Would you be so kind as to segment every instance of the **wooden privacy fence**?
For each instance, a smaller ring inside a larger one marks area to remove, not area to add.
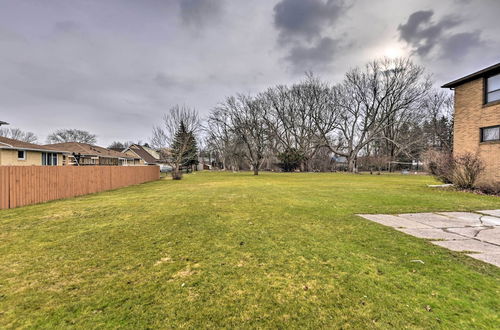
[[[160,171],[158,166],[0,166],[0,209],[5,209],[65,198],[83,195],[132,185],[159,179]]]

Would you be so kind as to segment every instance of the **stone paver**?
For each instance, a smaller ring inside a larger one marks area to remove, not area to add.
[[[492,254],[486,253],[482,253],[480,254],[467,254],[468,256],[497,266],[498,267],[500,267],[500,254]]]
[[[484,215],[480,214],[467,212],[438,212],[437,214],[446,216],[453,219],[462,221],[467,222],[472,224],[476,224],[480,223],[480,218]]]
[[[500,267],[500,209],[497,210],[488,210],[473,212],[447,212],[425,213],[411,213],[395,215],[373,214],[364,214],[360,216],[383,225],[390,226],[397,230],[416,237],[433,240],[433,244],[455,251],[466,252],[474,252],[466,255]]]
[[[500,217],[500,209],[496,209],[498,210],[488,210],[479,211],[477,212],[481,213],[497,217]]]
[[[453,233],[454,233],[470,238],[476,238],[477,235],[483,230],[487,229],[491,229],[493,227],[488,227],[482,226],[484,227],[467,227],[451,228],[447,228],[446,231]]]
[[[491,244],[474,239],[468,239],[470,240],[452,241],[454,240],[436,241],[432,241],[433,244],[441,246],[449,249],[453,251],[457,251],[459,252],[463,251],[467,252],[486,253],[496,253],[500,254],[500,248],[496,245]]]
[[[492,227],[481,231],[477,234],[476,238],[482,241],[485,241],[500,246],[500,227]]]
[[[375,214],[364,214],[360,216],[365,218],[381,224],[387,226],[398,228],[433,228],[433,227],[417,222],[409,220],[399,217],[393,215]]]
[[[425,224],[437,228],[458,227],[469,226],[480,226],[482,225],[480,221],[470,221],[446,216],[433,213],[413,213],[411,214],[400,214],[399,217]]]
[[[485,216],[481,217],[481,220],[484,225],[500,226],[500,218],[499,218],[492,216]]]
[[[398,229],[401,231],[410,235],[421,238],[430,239],[436,239],[457,240],[464,240],[469,238],[460,235],[444,231],[439,228],[429,228],[421,229]]]

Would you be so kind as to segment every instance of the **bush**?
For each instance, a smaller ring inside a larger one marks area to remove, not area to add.
[[[481,159],[476,155],[469,153],[464,154],[454,158],[454,168],[453,183],[458,187],[464,189],[470,189],[474,188],[476,182],[479,176],[484,170],[484,165]]]
[[[476,155],[471,153],[467,153],[454,157],[448,152],[441,152],[433,150],[429,150],[424,155],[425,163],[428,171],[439,180],[445,183],[452,183],[457,187],[463,189],[470,189],[474,188],[476,182],[481,173],[484,171],[484,165],[480,158]]]
[[[429,150],[423,155],[425,165],[427,169],[427,171],[439,180],[445,183],[453,183],[454,165],[454,160],[452,154],[449,152],[442,152],[434,150]]]
[[[305,158],[299,151],[294,148],[291,148],[287,149],[283,152],[279,153],[277,156],[280,161],[281,162],[277,165],[285,172],[291,172],[296,170],[305,159]]]
[[[500,182],[495,182],[497,183],[485,183],[478,186],[478,189],[482,192],[486,194],[493,195],[500,195]]]

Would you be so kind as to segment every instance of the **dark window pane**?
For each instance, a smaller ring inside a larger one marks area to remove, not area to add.
[[[490,92],[492,91],[499,90],[500,88],[500,74],[488,78],[487,84],[488,90],[486,91]]]
[[[498,127],[484,128],[482,130],[482,141],[489,141],[500,140],[500,126],[496,126]]]
[[[25,151],[18,151],[18,159],[25,159]]]
[[[500,100],[500,90],[497,91],[488,93],[487,96],[487,102],[491,102]]]

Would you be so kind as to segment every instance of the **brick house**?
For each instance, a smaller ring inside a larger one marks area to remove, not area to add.
[[[443,85],[442,88],[449,88],[454,90],[455,94],[454,106],[455,110],[454,119],[454,132],[453,151],[456,156],[467,152],[477,154],[484,162],[486,169],[479,181],[485,183],[500,182],[500,62],[494,65]]]

